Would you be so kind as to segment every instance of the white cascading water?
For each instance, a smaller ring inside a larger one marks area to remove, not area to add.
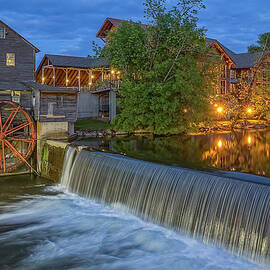
[[[130,212],[146,220],[163,225],[201,240],[206,243],[225,248],[235,254],[247,257],[251,260],[270,265],[270,186],[252,183],[216,176],[211,174],[145,162],[124,157],[117,155],[100,153],[83,150],[77,154],[74,161],[75,149],[70,147],[67,149],[61,184],[69,191],[102,203],[113,205],[118,204],[126,206]]]

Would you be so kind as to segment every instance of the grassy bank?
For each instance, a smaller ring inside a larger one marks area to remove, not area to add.
[[[106,122],[100,120],[88,119],[84,119],[82,120],[78,120],[75,124],[75,130],[105,130],[110,128],[110,124]]]

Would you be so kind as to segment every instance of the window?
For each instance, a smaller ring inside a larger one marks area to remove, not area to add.
[[[221,65],[221,76],[222,78],[226,78],[226,65]]]
[[[20,103],[20,101],[21,93],[18,91],[12,91],[11,94],[12,98],[12,102],[19,103]]]
[[[235,70],[231,70],[231,80],[235,80],[236,78],[236,74]]]
[[[7,53],[6,56],[6,65],[9,66],[15,66],[15,53]]]
[[[57,108],[62,108],[63,106],[63,96],[57,96]]]
[[[221,89],[220,94],[225,94],[226,90],[225,89],[226,85],[226,81],[221,81]]]
[[[4,28],[0,28],[0,39],[5,39],[6,35],[6,29]]]

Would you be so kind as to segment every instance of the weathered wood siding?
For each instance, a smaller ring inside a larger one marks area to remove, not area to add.
[[[77,94],[61,93],[62,94],[56,93],[49,93],[45,92],[40,94],[40,104],[39,121],[42,122],[75,122],[77,119]]]
[[[21,38],[15,33],[9,29],[5,29],[7,30],[7,34],[5,39],[0,39],[0,81],[12,81],[10,82],[19,81],[34,80],[35,68],[35,51],[33,47],[28,44]],[[15,53],[15,66],[6,66],[6,53]],[[5,28],[5,27],[0,21],[0,28]]]

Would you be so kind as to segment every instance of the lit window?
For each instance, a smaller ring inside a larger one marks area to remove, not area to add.
[[[9,66],[15,66],[15,53],[7,53],[6,56],[6,65]]]
[[[4,28],[0,28],[0,39],[5,39],[6,35],[6,29]]]
[[[220,94],[225,94],[226,90],[225,87],[226,89],[226,81],[221,81],[221,89]]]

